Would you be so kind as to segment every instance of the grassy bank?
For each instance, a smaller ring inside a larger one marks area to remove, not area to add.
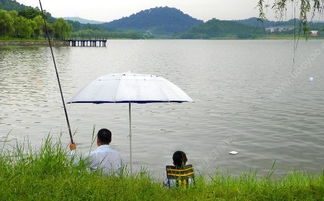
[[[47,140],[41,149],[37,151],[26,150],[19,146],[9,151],[2,151],[0,157],[0,200],[12,201],[25,200],[41,201],[52,200],[100,200],[137,200],[141,201],[148,200],[160,201],[175,200],[181,200],[185,201],[192,200],[253,200],[257,201],[268,200],[324,200],[324,174],[317,176],[313,176],[302,173],[292,173],[284,178],[273,180],[269,177],[258,178],[254,175],[248,174],[244,174],[239,177],[224,176],[220,174],[216,175],[208,182],[203,177],[197,177],[196,185],[191,188],[167,189],[162,186],[161,181],[157,181],[149,177],[147,174],[141,173],[131,176],[125,174],[121,176],[103,176],[98,172],[88,172],[82,163],[77,166],[73,166],[67,159],[66,150],[59,144],[54,144]]]
[[[0,47],[13,46],[48,46],[48,41],[45,39],[29,39],[11,38],[1,38],[0,36]],[[52,41],[54,46],[67,46],[68,44],[66,42],[57,40],[53,40],[55,41]]]

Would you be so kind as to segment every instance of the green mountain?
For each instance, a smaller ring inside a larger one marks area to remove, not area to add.
[[[294,24],[298,24],[301,22],[297,19],[293,19],[286,21],[275,21],[265,20],[261,20],[258,18],[252,17],[254,18],[250,18],[241,20],[237,20],[234,22],[238,22],[238,23],[254,27],[264,28],[269,27],[286,26],[293,26]]]
[[[261,38],[265,36],[286,36],[301,32],[300,26],[300,21],[296,19],[285,21],[271,21],[267,20],[261,21],[256,18],[252,18],[241,20],[231,21],[212,19],[206,22],[194,18],[176,8],[164,7],[157,7],[141,11],[120,19],[105,23],[101,23],[97,21],[93,21],[77,17],[65,18],[73,28],[73,32],[72,36],[76,38],[169,38],[200,39],[219,39],[223,38],[236,39],[246,39]],[[42,15],[39,9],[21,4],[14,0],[0,0],[0,11],[3,10],[0,20],[2,24],[0,24],[0,36],[14,35],[14,37],[23,37],[24,34],[28,37],[38,37],[42,35],[42,29],[32,30],[36,27],[29,22],[35,20],[35,17]],[[310,22],[308,25],[309,30],[317,30],[320,36],[324,35],[324,22]],[[54,29],[59,29],[58,25],[54,25],[56,19],[51,16],[50,13],[46,13],[48,21],[53,24],[50,28],[50,32],[55,33]],[[14,18],[14,16],[8,16],[6,12],[16,10],[18,14],[19,18]],[[268,29],[266,34],[265,28],[269,27],[282,28],[277,31],[271,31],[276,29]],[[17,26],[20,24],[27,25],[21,27],[22,31],[18,32],[12,30],[20,30]],[[10,17],[17,21],[11,25]],[[282,27],[287,28],[285,31]],[[309,32],[307,29],[305,32]]]
[[[165,7],[157,7],[141,11],[128,17],[125,17],[118,20],[103,24],[103,27],[108,30],[114,29],[119,30],[131,30],[154,35],[155,36],[165,36],[169,37],[175,34],[183,33],[187,31],[194,26],[203,23],[203,21],[194,18],[190,16],[175,8]]]
[[[235,22],[246,25],[254,27],[265,28],[270,27],[289,26],[296,26],[298,29],[301,22],[299,19],[292,19],[285,21],[278,21],[262,20],[262,21],[257,18],[253,17],[255,18],[251,18],[240,20],[236,20]],[[311,21],[307,24],[310,28],[319,26],[324,25],[324,22],[318,21]]]
[[[292,34],[303,35],[305,30],[306,33],[309,33],[311,29],[312,30],[317,30],[319,35],[322,36],[324,35],[324,22],[318,21],[310,21],[307,25],[307,29],[304,30],[305,27],[303,27],[302,22],[298,19],[293,19],[285,21],[273,21],[265,20],[261,21],[256,18],[249,18],[247,19],[234,21],[236,22],[245,25],[258,28],[268,28],[272,27],[274,28],[285,27],[290,29],[282,31],[277,31],[270,33],[269,32],[266,34],[273,35],[294,35]]]
[[[17,2],[14,0],[0,0],[0,9],[9,11],[13,10],[17,10],[18,11],[22,10],[26,8],[33,8],[29,6],[26,6]]]
[[[41,14],[41,12],[39,8],[38,7],[34,8],[33,7],[24,5],[14,0],[0,0],[0,8],[1,10],[12,11],[14,10],[18,12],[20,16],[27,17],[25,18],[31,19]],[[45,10],[46,11],[44,11],[48,21],[53,22],[56,20],[56,19],[52,17],[50,13]]]
[[[32,39],[38,40],[44,37],[44,23],[42,13],[39,8],[35,8],[28,6],[23,5],[19,3],[14,0],[0,0],[0,38],[8,39],[9,38]],[[61,18],[56,19],[51,16],[51,14],[45,11],[45,18],[46,18],[49,35],[50,37],[61,40],[71,37],[72,26]]]
[[[243,39],[247,38],[256,38],[261,36],[265,34],[264,28],[260,28],[248,26],[234,21],[226,21],[222,20],[212,19],[200,25],[195,26],[185,33],[181,34],[178,35],[179,38],[190,39],[203,39],[226,38]]]

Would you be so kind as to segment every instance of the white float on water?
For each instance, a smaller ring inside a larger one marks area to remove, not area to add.
[[[237,155],[239,153],[236,151],[230,151],[229,154],[232,155]]]

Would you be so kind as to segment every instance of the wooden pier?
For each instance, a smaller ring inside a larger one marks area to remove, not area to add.
[[[67,41],[69,45],[69,46],[74,47],[106,47],[107,41],[107,40],[78,40],[70,39],[72,40],[67,40]]]

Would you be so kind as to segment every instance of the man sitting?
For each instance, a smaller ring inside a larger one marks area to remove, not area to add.
[[[93,151],[89,153],[84,155],[85,156],[81,157],[87,161],[87,165],[90,169],[92,171],[101,170],[105,174],[109,174],[118,173],[121,171],[122,165],[122,159],[118,151],[114,150],[115,149],[110,148],[109,144],[111,143],[112,134],[111,133],[108,129],[103,128],[98,131],[97,136],[97,145],[98,147]],[[76,146],[76,144],[70,144],[70,151],[71,149],[73,155],[75,154]]]

